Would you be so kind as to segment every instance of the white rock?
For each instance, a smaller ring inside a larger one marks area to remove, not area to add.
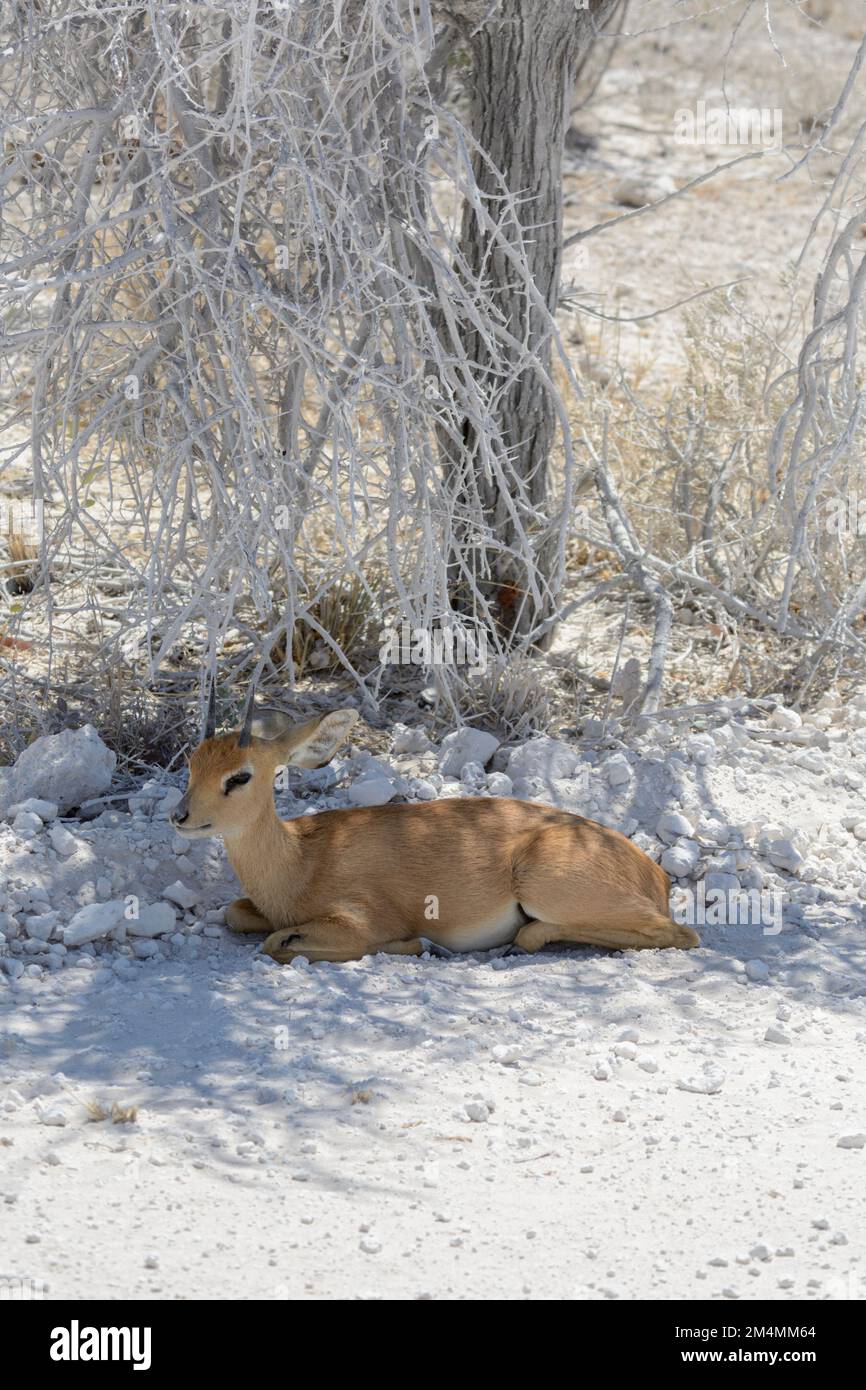
[[[769,721],[774,728],[785,730],[792,730],[800,728],[803,722],[801,715],[795,710],[780,705],[771,713]]]
[[[781,1045],[785,1045],[790,1044],[791,1040],[790,1036],[782,1029],[771,1025],[766,1029],[763,1040]]]
[[[581,761],[577,750],[564,742],[544,736],[531,739],[510,753],[507,770],[512,782],[537,778],[543,781],[566,779],[573,776]]]
[[[767,856],[772,864],[778,868],[784,869],[792,873],[796,872],[803,863],[803,857],[790,839],[780,838],[772,841],[767,848]]]
[[[183,798],[183,793],[179,788],[173,787],[168,787],[159,804],[159,816],[168,816],[180,802]]]
[[[160,951],[159,945],[155,940],[149,939],[136,939],[133,944],[133,951],[136,958],[141,959],[149,958],[157,955]]]
[[[353,805],[366,807],[382,805],[390,802],[397,793],[397,787],[387,778],[370,777],[354,782],[348,789],[347,795],[349,800]]]
[[[31,838],[40,832],[44,827],[41,818],[33,812],[20,811],[15,815],[12,825],[13,830],[20,836],[24,838]]]
[[[414,789],[414,794],[417,800],[424,801],[435,800],[438,794],[436,786],[426,779],[422,779],[415,784]]]
[[[120,899],[89,904],[78,911],[63,932],[63,944],[68,948],[94,941],[105,936],[115,928],[123,918],[124,902]]]
[[[690,840],[682,840],[678,844],[668,847],[661,856],[661,867],[673,877],[686,877],[696,868],[700,857],[700,850],[697,842]]]
[[[132,936],[149,938],[173,932],[176,927],[176,916],[174,908],[169,901],[140,906],[138,918],[125,919],[126,932]]]
[[[10,806],[8,810],[8,817],[13,818],[20,813],[31,813],[37,816],[44,822],[56,819],[59,812],[57,804],[37,797],[30,797],[25,800]]]
[[[460,772],[460,778],[463,783],[470,785],[479,786],[486,783],[486,774],[483,765],[478,762],[471,761],[464,764]]]
[[[60,824],[53,824],[48,829],[48,838],[55,851],[62,857],[70,857],[80,847],[82,842],[69,832],[67,828]]]
[[[485,766],[499,746],[500,740],[492,734],[485,731],[469,727],[464,727],[446,735],[442,740],[439,763],[440,771],[447,776],[458,776],[467,763],[476,762]]]
[[[698,765],[708,765],[714,758],[716,751],[715,742],[709,734],[693,734],[686,741],[685,748],[688,756]]]
[[[58,921],[58,913],[54,911],[50,911],[40,914],[32,915],[26,919],[24,924],[26,933],[30,938],[46,942],[50,939],[52,932]]]
[[[650,1054],[640,1054],[636,1060],[638,1066],[643,1070],[649,1073],[653,1073],[658,1071],[658,1064],[655,1058]]]
[[[162,896],[185,910],[192,908],[198,900],[198,895],[194,890],[184,885],[182,881],[178,880],[163,890]]]
[[[494,796],[511,796],[513,789],[513,783],[511,778],[507,774],[500,772],[492,772],[487,779],[487,791]]]
[[[658,837],[670,845],[682,837],[691,837],[693,830],[693,826],[685,816],[678,812],[664,812],[657,822],[656,831]]]
[[[51,1104],[40,1107],[39,1114],[40,1122],[45,1125],[55,1127],[65,1127],[68,1122],[68,1115],[65,1109],[59,1104]]]
[[[478,1123],[485,1123],[489,1118],[490,1112],[488,1106],[484,1101],[474,1100],[466,1101],[464,1108],[467,1116],[472,1121]]]
[[[116,765],[116,755],[108,749],[90,724],[80,728],[38,738],[23,751],[0,787],[0,815],[6,817],[10,806],[34,797],[49,801],[62,813],[108,790]]]
[[[370,1236],[364,1236],[360,1242],[360,1248],[362,1252],[369,1254],[376,1254],[380,1252],[382,1248],[381,1242],[375,1238]]]
[[[430,747],[430,741],[425,731],[421,729],[413,728],[397,723],[394,727],[391,748],[393,755],[406,754],[420,754],[426,752]]]
[[[491,1054],[493,1060],[504,1066],[513,1065],[518,1061],[521,1055],[521,1049],[519,1045],[515,1044],[501,1044],[493,1047]]]
[[[763,960],[756,959],[745,962],[745,973],[750,980],[757,982],[765,982],[769,977],[769,968]]]
[[[607,760],[604,765],[603,770],[610,786],[614,787],[626,785],[631,779],[631,768],[624,755],[615,755]]]
[[[697,1094],[712,1095],[720,1093],[725,1081],[726,1075],[722,1069],[709,1063],[702,1073],[677,1079],[676,1085],[679,1090]]]
[[[861,1149],[866,1147],[866,1133],[860,1132],[840,1136],[837,1140],[837,1147],[845,1149]]]

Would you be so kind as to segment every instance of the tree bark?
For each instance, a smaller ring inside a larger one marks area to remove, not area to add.
[[[479,439],[470,421],[464,422],[462,446],[442,440],[443,462],[454,478],[458,515],[462,499],[479,494],[485,519],[499,543],[525,553],[521,556],[476,545],[475,585],[484,595],[503,635],[527,635],[549,618],[556,599],[549,589],[556,543],[555,529],[544,524],[548,499],[550,454],[556,426],[554,401],[544,379],[551,366],[550,316],[555,312],[559,290],[562,253],[562,157],[576,66],[613,8],[615,0],[590,0],[589,8],[578,8],[573,0],[456,0],[436,7],[458,26],[473,58],[471,131],[480,148],[473,161],[475,178],[484,200],[482,217],[468,200],[463,209],[459,271],[468,284],[483,284],[485,299],[515,342],[504,389],[502,340],[494,361],[483,337],[467,325],[462,334],[463,353],[490,404],[499,439],[500,477],[479,467]],[[465,588],[456,566],[451,601],[465,609]],[[536,303],[508,252],[515,250],[537,291]],[[516,201],[513,216],[502,217],[503,182]],[[467,563],[466,537],[457,537],[463,565]],[[520,535],[521,526],[531,541],[531,558]]]

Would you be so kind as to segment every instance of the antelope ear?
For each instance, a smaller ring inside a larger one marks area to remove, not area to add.
[[[251,724],[251,733],[253,737],[267,741],[272,741],[282,737],[288,733],[292,727],[292,719],[285,713],[275,708],[264,707],[255,711]]]
[[[289,752],[287,762],[292,765],[309,769],[319,768],[327,764],[348,735],[359,716],[356,710],[349,708],[328,713],[318,720],[313,720],[297,731],[300,736]]]

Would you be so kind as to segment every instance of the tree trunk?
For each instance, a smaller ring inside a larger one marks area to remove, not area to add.
[[[459,271],[467,283],[477,285],[514,342],[510,349],[500,337],[494,358],[485,339],[467,324],[461,345],[496,425],[499,470],[482,468],[477,427],[464,422],[462,448],[452,440],[442,442],[445,465],[454,479],[458,516],[463,503],[479,497],[485,521],[499,543],[519,553],[468,545],[466,535],[457,536],[463,567],[474,554],[474,586],[484,595],[503,635],[527,635],[550,616],[557,598],[549,588],[557,539],[555,529],[546,524],[550,454],[555,432],[555,403],[544,379],[551,366],[550,316],[555,312],[560,282],[562,233],[562,158],[576,65],[613,7],[613,0],[591,0],[590,8],[578,8],[573,0],[463,0],[437,7],[460,27],[474,62],[470,128],[480,148],[473,161],[475,177],[484,199],[482,217],[468,200],[463,209]],[[471,585],[456,567],[451,601],[464,610]],[[503,186],[515,198],[514,215],[502,212]],[[532,303],[527,275],[538,292]],[[477,499],[469,512],[479,513]]]

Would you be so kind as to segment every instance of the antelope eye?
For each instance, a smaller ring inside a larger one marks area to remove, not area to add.
[[[228,778],[224,786],[224,794],[228,795],[231,790],[238,786],[244,785],[250,781],[252,774],[246,770],[235,774]]]

